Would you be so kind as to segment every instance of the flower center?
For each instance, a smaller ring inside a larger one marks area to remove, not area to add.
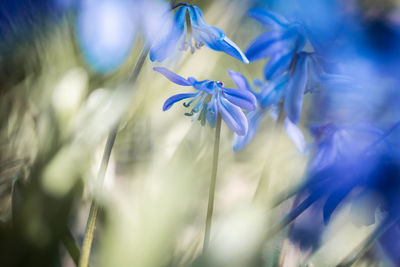
[[[190,46],[190,48],[192,55],[195,51],[195,49],[200,49],[205,44],[201,41],[197,40],[196,39],[191,22],[191,20],[190,15],[188,10],[186,10],[185,18],[184,31],[181,43],[181,50],[182,50],[186,51]]]

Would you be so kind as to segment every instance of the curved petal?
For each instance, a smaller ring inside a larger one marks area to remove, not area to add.
[[[251,91],[251,88],[246,78],[241,74],[232,70],[228,70],[228,73],[232,80],[236,85],[239,89],[243,90],[247,90]]]
[[[299,57],[294,73],[288,84],[285,96],[284,109],[288,117],[292,122],[296,124],[300,117],[305,89],[307,84],[308,74],[307,75],[308,61],[308,57],[302,53]]]
[[[244,54],[236,44],[227,37],[221,29],[208,25],[205,21],[202,12],[200,8],[196,6],[191,6],[188,8],[191,20],[191,24],[193,31],[193,35],[196,41],[202,42],[210,48],[214,50],[223,52],[227,54],[240,60],[245,63],[249,63],[249,62]]]
[[[186,79],[178,75],[171,71],[166,68],[160,67],[154,67],[153,70],[158,72],[165,76],[168,79],[176,84],[184,86],[192,86],[192,83],[191,83]]]
[[[230,102],[235,105],[248,111],[252,111],[256,109],[257,105],[257,102],[256,98],[251,92],[247,90],[235,89],[226,88],[222,87],[223,96]]]
[[[234,135],[233,142],[233,149],[236,153],[237,152],[241,150],[252,140],[258,129],[260,123],[266,111],[265,109],[258,109],[247,114],[248,126],[248,130],[246,134],[241,136],[235,133]]]
[[[183,6],[177,10],[175,14],[173,24],[169,33],[162,39],[158,42],[153,45],[150,50],[150,61],[157,61],[161,62],[173,53],[181,36],[183,32],[184,26],[186,22],[186,12],[188,8],[185,6]]]
[[[287,118],[286,117],[284,124],[285,129],[289,137],[292,141],[296,147],[301,153],[305,153],[306,149],[306,142],[303,134],[300,129]]]
[[[286,71],[287,71],[290,65],[293,56],[292,51],[288,51],[290,52],[283,52],[276,54],[271,57],[270,58],[264,68],[264,77],[268,80],[272,80],[279,76]]]
[[[222,118],[231,130],[232,130],[237,134],[241,136],[246,134],[248,129],[248,123],[246,118],[244,114],[240,108],[234,105],[224,98],[220,96],[217,98],[218,112],[221,114]]]
[[[262,9],[257,8],[253,9],[248,12],[248,16],[256,20],[266,26],[273,28],[279,28],[286,27],[290,24],[289,23],[286,18],[280,15],[270,11],[267,11],[263,9]]]
[[[163,107],[163,111],[165,111],[171,108],[173,104],[187,98],[195,97],[198,94],[196,93],[184,93],[182,94],[177,94],[170,97],[165,101]]]
[[[279,102],[284,94],[286,88],[289,80],[289,74],[286,73],[280,77],[273,81],[264,89],[260,95],[260,104],[262,108],[266,108]]]
[[[278,31],[271,31],[261,35],[252,42],[247,49],[245,53],[249,61],[256,61],[273,55],[282,51],[293,52],[296,47],[296,43],[298,42],[298,38],[296,38],[297,35],[295,31],[284,31],[286,32]]]

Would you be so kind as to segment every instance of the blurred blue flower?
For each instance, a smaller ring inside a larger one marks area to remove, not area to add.
[[[201,9],[196,6],[186,4],[179,7],[175,14],[172,26],[168,34],[155,43],[150,52],[150,59],[153,61],[163,61],[173,53],[177,47],[182,50],[186,50],[190,47],[191,52],[194,53],[195,49],[198,49],[205,45],[211,49],[223,52],[238,59],[243,62],[248,63],[247,59],[238,46],[227,37],[221,29],[208,25],[205,21]]]
[[[98,72],[104,73],[112,71],[118,68],[125,60],[131,51],[137,29],[135,23],[132,19],[132,14],[135,9],[134,1],[128,0],[86,0],[81,3],[78,12],[76,28],[79,43],[84,57],[92,69]]]
[[[306,39],[302,33],[302,29],[299,23],[291,23],[284,17],[269,11],[261,9],[254,9],[249,11],[249,16],[270,28],[270,31],[262,34],[250,44],[245,53],[250,62],[262,59],[269,58],[269,59],[264,69],[264,75],[267,80],[271,80],[279,76],[283,73],[289,70],[290,67],[293,67],[293,61],[296,55],[302,51],[306,43]]]
[[[134,43],[137,32],[141,31],[146,41],[151,42],[159,32],[163,29],[162,25],[168,24],[169,17],[164,15],[168,9],[168,4],[162,1],[156,0],[87,0],[80,2],[77,6],[77,15],[76,30],[78,41],[84,57],[91,68],[95,71],[101,73],[107,73],[115,70],[122,65],[130,53]]]
[[[325,72],[317,57],[314,53],[300,52],[296,57],[296,66],[292,73],[286,72],[266,83],[260,80],[255,81],[255,85],[260,89],[257,91],[252,89],[247,80],[244,76],[233,71],[228,72],[232,79],[240,89],[251,91],[256,97],[258,104],[258,108],[254,111],[248,113],[247,116],[249,123],[249,132],[244,136],[235,136],[234,141],[234,150],[238,151],[244,148],[253,138],[263,117],[269,111],[278,109],[279,104],[283,101],[283,109],[287,116],[284,125],[289,136],[300,151],[305,152],[306,147],[303,135],[296,125],[300,117],[303,101],[303,95],[308,92],[313,92],[322,88],[343,85],[349,82],[348,78],[341,75],[329,74]],[[275,115],[276,119],[279,116]]]
[[[215,127],[217,115],[219,113],[230,129],[234,131],[238,135],[246,135],[248,128],[248,122],[242,110],[252,111],[256,109],[256,99],[252,93],[246,90],[226,88],[222,82],[208,80],[198,81],[192,77],[186,79],[165,68],[155,67],[154,70],[162,74],[171,81],[182,86],[193,86],[198,92],[177,94],[167,99],[162,107],[164,111],[170,109],[174,103],[186,99],[192,99],[182,105],[189,107],[193,104],[192,110],[184,115],[193,116],[193,120],[198,118],[204,126],[207,120],[211,127]]]

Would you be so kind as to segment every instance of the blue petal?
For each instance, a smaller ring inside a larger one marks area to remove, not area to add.
[[[324,224],[326,225],[329,223],[331,216],[336,209],[339,205],[346,197],[351,191],[354,187],[352,186],[346,186],[344,187],[340,187],[335,191],[330,194],[325,203],[323,209],[323,214]]]
[[[231,40],[228,37],[224,36],[224,38],[216,43],[212,45],[207,45],[211,48],[217,51],[222,51],[231,56],[234,57],[247,64],[249,63],[249,61],[245,55],[237,45]]]
[[[193,35],[196,41],[199,41],[203,43],[213,50],[224,52],[229,55],[234,57],[242,61],[242,62],[249,63],[248,59],[236,44],[227,37],[221,29],[208,25],[205,21],[202,12],[200,8],[196,6],[191,6],[188,8],[191,20],[191,24],[193,31]]]
[[[168,79],[173,82],[179,85],[186,86],[192,86],[192,83],[180,76],[165,68],[161,67],[154,67],[153,70],[158,72],[162,74]]]
[[[248,111],[252,111],[256,109],[257,107],[257,102],[256,98],[251,92],[247,90],[235,89],[225,88],[223,87],[222,89],[224,97],[230,102],[235,105]]]
[[[267,80],[272,80],[279,76],[286,71],[287,71],[290,65],[292,57],[293,56],[292,51],[288,51],[290,52],[284,52],[276,54],[270,58],[264,68],[264,75]]]
[[[175,14],[173,24],[169,33],[166,37],[161,40],[153,45],[150,51],[150,61],[157,61],[161,62],[162,61],[173,53],[176,48],[178,42],[183,32],[184,25],[186,22],[186,15],[187,7],[182,5]]]
[[[280,32],[282,31],[271,31],[261,35],[252,42],[247,49],[245,53],[249,61],[254,61],[262,59],[273,55],[282,51],[288,51],[293,50],[292,51],[296,48],[297,36],[294,31]]]
[[[198,94],[196,93],[184,93],[182,94],[177,94],[172,96],[165,101],[163,107],[163,111],[165,111],[171,108],[173,104],[184,99],[194,97]]]
[[[243,90],[247,90],[251,91],[251,88],[249,84],[248,83],[247,79],[241,74],[232,70],[228,70],[228,73],[233,81],[239,89]]]
[[[220,96],[219,95],[217,104],[218,106],[218,110],[222,117],[222,118],[231,130],[232,130],[237,134],[241,136],[246,134],[248,129],[248,123],[246,118],[244,114],[240,108],[234,105],[224,98]]]
[[[281,15],[262,9],[255,8],[257,9],[253,9],[248,12],[248,16],[258,21],[264,25],[273,28],[278,28],[287,27],[289,24],[288,20]]]
[[[308,67],[307,69],[308,61],[308,57],[304,54],[300,54],[294,73],[288,84],[285,96],[284,109],[288,117],[292,122],[296,124],[300,117],[305,89],[307,84],[308,74],[307,75]]]
[[[305,153],[306,149],[306,142],[303,134],[300,129],[287,118],[286,117],[284,124],[285,129],[289,137],[292,141],[296,147],[301,153]]]
[[[247,114],[248,126],[248,130],[246,135],[240,136],[236,134],[234,134],[233,143],[233,149],[236,153],[237,152],[243,149],[253,138],[258,129],[261,120],[265,114],[266,110],[264,109],[258,109]]]
[[[216,82],[209,80],[197,81],[193,78],[191,76],[189,80],[193,81],[193,87],[199,90],[203,91],[208,94],[213,94],[217,85]]]
[[[101,0],[97,1],[83,1],[77,15],[76,32],[79,46],[85,59],[93,70],[102,73],[107,73],[115,70],[123,64],[131,51],[135,38],[137,27],[136,22],[132,21],[131,10],[135,8],[130,1],[114,0]]]
[[[262,108],[266,108],[272,105],[274,105],[278,103],[281,99],[284,93],[288,83],[289,79],[289,74],[286,73],[280,77],[271,82],[268,85],[261,93],[260,96],[260,104]]]

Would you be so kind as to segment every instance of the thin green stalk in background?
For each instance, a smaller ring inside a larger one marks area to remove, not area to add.
[[[221,122],[221,116],[219,113],[217,116],[217,120],[215,133],[215,137],[213,157],[213,163],[211,177],[211,181],[209,191],[208,207],[207,212],[205,231],[203,247],[203,253],[208,247],[208,246],[210,238],[210,234],[212,219],[214,203],[216,180],[218,165],[219,146],[220,142]]]
[[[97,201],[92,200],[86,228],[86,230],[82,247],[82,251],[79,263],[79,267],[84,267],[88,266],[90,255],[91,248],[94,236],[95,227],[96,225],[96,221],[99,209],[99,205]],[[97,180],[98,185],[102,186],[108,165],[111,154],[112,149],[115,142],[116,137],[118,130],[119,124],[113,128],[108,137],[106,145],[101,163]]]
[[[62,236],[62,240],[61,240],[72,259],[75,264],[78,265],[80,256],[80,250],[79,246],[69,228],[65,226],[64,235]]]
[[[398,223],[400,219],[396,219],[394,220],[390,218],[386,218],[381,224],[377,226],[375,230],[354,250],[340,262],[337,266],[340,267],[350,267],[360,259],[374,244],[384,233],[396,223]]]
[[[92,201],[88,218],[86,228],[84,239],[82,247],[81,256],[79,260],[79,267],[87,267],[89,263],[91,249],[94,237],[94,233],[98,214],[99,210],[99,205],[97,201],[93,200]],[[120,123],[119,121],[111,130],[108,136],[106,146],[103,155],[96,183],[96,184],[100,190],[104,182],[104,179],[113,147],[114,145]],[[143,66],[150,49],[150,45],[146,45],[141,52],[133,70],[129,78],[128,87],[133,87]]]

